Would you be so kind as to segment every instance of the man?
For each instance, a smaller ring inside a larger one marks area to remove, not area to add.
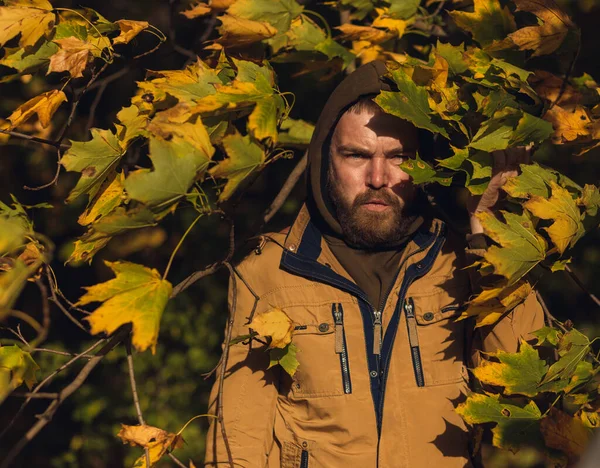
[[[407,122],[384,113],[369,99],[387,87],[384,64],[376,62],[358,68],[338,86],[324,107],[309,148],[308,199],[288,233],[267,235],[262,245],[239,265],[235,299],[230,287],[230,304],[236,300],[233,336],[248,334],[249,318],[275,307],[283,309],[296,325],[293,338],[300,366],[292,379],[277,366],[268,370],[269,356],[260,342],[230,346],[222,403],[227,440],[235,466],[256,467],[461,467],[469,463],[468,434],[454,407],[468,391],[468,370],[478,351],[517,350],[520,338],[543,326],[543,314],[533,295],[494,326],[475,333],[469,321],[454,321],[474,289],[464,267],[469,263],[463,242],[441,221],[433,217],[400,163],[415,156],[419,139],[416,129]],[[502,180],[513,172],[524,151],[497,155],[497,170],[487,194],[473,204],[473,211],[489,209],[495,203]],[[220,424],[212,420],[207,441],[206,466],[227,465],[228,459]],[[211,396],[211,410],[215,413],[218,388],[216,383]],[[472,217],[473,234],[483,232],[476,218]]]

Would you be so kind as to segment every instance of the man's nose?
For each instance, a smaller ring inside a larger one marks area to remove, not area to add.
[[[370,160],[368,173],[367,176],[367,185],[372,188],[377,189],[382,188],[388,185],[389,179],[389,174],[388,169],[385,158],[375,157]]]

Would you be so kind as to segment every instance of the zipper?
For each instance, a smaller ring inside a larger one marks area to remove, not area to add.
[[[374,321],[373,326],[374,324],[373,333],[374,333],[373,340],[373,354],[378,356],[381,354],[382,338],[382,310],[374,310],[373,313],[374,317]]]
[[[303,449],[301,453],[301,459],[300,468],[308,468],[309,464],[308,465],[309,459],[309,454],[308,450],[304,449]]]
[[[412,358],[413,367],[416,381],[418,387],[424,387],[424,377],[418,337],[417,325],[414,310],[414,302],[412,298],[407,298],[404,303],[404,307],[406,318],[408,331],[408,335]]]
[[[344,328],[344,315],[342,306],[339,302],[332,304],[332,310],[335,326],[335,352],[340,355],[340,361],[343,387],[345,395],[352,393],[352,389],[349,366],[349,361],[346,344]]]

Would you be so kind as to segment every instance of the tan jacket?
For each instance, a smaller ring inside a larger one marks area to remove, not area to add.
[[[425,467],[448,468],[469,465],[468,435],[464,424],[453,408],[468,392],[469,376],[466,365],[475,351],[470,344],[475,342],[480,351],[493,351],[499,348],[515,352],[520,338],[543,326],[543,313],[533,294],[493,327],[474,334],[469,321],[454,321],[472,292],[464,264],[465,248],[452,241],[443,222],[436,220],[423,226],[405,249],[400,271],[381,313],[382,341],[378,347],[378,314],[336,260],[303,207],[288,235],[273,233],[267,243],[244,260],[237,269],[244,281],[237,279],[237,302],[233,336],[247,334],[249,315],[278,307],[285,311],[296,326],[293,340],[298,348],[299,367],[293,380],[278,367],[268,370],[268,352],[258,343],[233,345],[230,349],[223,395],[223,418],[235,466],[296,468],[337,467]],[[212,422],[207,439],[206,466],[227,466],[227,455],[224,447],[220,423]],[[211,411],[215,414],[218,387],[215,383],[211,396]]]

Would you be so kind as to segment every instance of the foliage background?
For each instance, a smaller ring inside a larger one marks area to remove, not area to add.
[[[226,299],[227,273],[223,271],[199,282],[169,303],[163,316],[156,354],[138,353],[135,360],[140,401],[147,423],[175,432],[193,415],[204,413],[212,380],[204,380],[201,375],[217,364],[227,314]],[[23,204],[31,205],[45,201],[54,204],[52,209],[31,211],[37,230],[46,234],[57,243],[57,252],[52,265],[64,295],[73,301],[81,295],[81,287],[105,281],[113,276],[101,260],[123,259],[157,268],[165,265],[173,249],[195,216],[193,211],[179,210],[156,227],[138,231],[112,242],[95,257],[90,268],[63,267],[74,239],[84,231],[76,219],[85,207],[85,197],[68,206],[62,203],[79,174],[63,172],[57,185],[39,192],[25,190],[23,186],[35,186],[51,181],[55,170],[55,152],[45,150],[43,146],[11,139],[8,145],[0,146],[0,201],[9,202],[9,193],[14,193]],[[132,405],[124,349],[108,355],[94,371],[84,386],[65,403],[52,422],[21,454],[15,466],[56,467],[114,467],[132,465],[140,450],[123,445],[115,436],[121,423],[136,424],[136,415]],[[116,112],[128,103],[135,90],[135,82],[143,79],[147,70],[180,69],[189,58],[180,49],[198,52],[202,21],[191,21],[177,13],[187,6],[174,0],[154,0],[123,2],[89,0],[84,3],[111,20],[122,18],[148,21],[171,37],[157,51],[136,61],[125,61],[127,71],[108,85],[94,113],[93,127],[108,128],[114,122]],[[538,286],[555,316],[561,320],[570,319],[589,336],[600,335],[594,304],[564,271],[540,278]],[[213,216],[201,219],[177,255],[170,278],[173,284],[218,259],[227,248],[229,226]],[[244,238],[251,233],[301,155],[298,151],[293,160],[284,159],[267,166],[236,208],[235,224],[238,238]],[[600,82],[600,62],[596,59],[600,44],[600,2],[596,0],[559,1],[582,31],[582,49],[575,67],[574,77],[584,71]],[[280,89],[297,94],[292,116],[314,122],[329,93],[344,76],[339,75],[322,82],[293,77],[297,65],[275,64]],[[574,156],[566,149],[540,154],[537,160],[562,172],[581,184],[598,184],[597,162],[600,147],[582,158]],[[600,273],[600,235],[597,230],[583,237],[573,250],[573,269],[594,294],[600,295],[597,278]],[[92,342],[57,310],[53,309],[51,333],[45,345],[57,349],[82,350]],[[20,104],[44,90],[46,78],[36,78],[0,84],[0,115],[6,116]],[[187,444],[176,452],[180,460],[192,459],[200,465],[204,450],[205,419],[198,419],[186,429],[184,436]],[[27,429],[46,403],[34,400],[12,429],[0,441],[0,453],[5,453]],[[304,197],[304,185],[300,182],[279,213],[266,228],[277,231],[290,224]],[[94,104],[95,92],[90,92],[83,99],[67,138],[86,140],[85,129]],[[39,317],[39,290],[32,284],[28,284],[15,308]],[[337,12],[315,1],[303,1],[307,8],[319,12],[333,27],[341,22]],[[152,48],[157,41],[153,36],[141,34],[130,45],[132,55]],[[6,425],[20,404],[19,398],[8,398],[0,413],[0,429]],[[42,369],[56,368],[65,359],[41,353],[36,359]],[[516,466],[536,466],[535,455],[521,454],[510,462]],[[491,465],[506,466],[508,454],[489,454]],[[68,110],[66,105],[54,119],[56,127],[64,122]],[[80,3],[72,1],[56,1],[53,6],[78,8]],[[117,60],[107,70],[104,77],[123,68],[124,63]],[[57,377],[52,386],[58,388],[66,382],[67,375]],[[457,189],[454,195],[459,205],[465,194]]]

